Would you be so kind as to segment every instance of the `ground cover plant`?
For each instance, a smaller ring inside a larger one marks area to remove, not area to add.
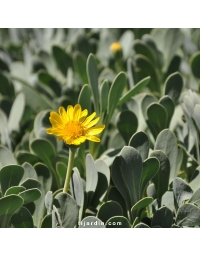
[[[200,227],[200,89],[200,29],[180,29],[176,28],[162,29],[42,29],[0,29],[0,228],[173,228]]]

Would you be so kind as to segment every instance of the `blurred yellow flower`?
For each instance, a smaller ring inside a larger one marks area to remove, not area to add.
[[[100,117],[96,118],[92,121],[96,114],[94,111],[89,117],[88,115],[88,110],[86,109],[82,111],[81,105],[77,103],[74,107],[69,105],[66,112],[64,107],[61,106],[59,109],[59,114],[54,111],[50,112],[50,117],[49,119],[53,127],[46,129],[46,133],[58,136],[58,140],[63,140],[69,145],[79,145],[87,140],[96,142],[100,142],[100,139],[94,135],[101,133],[105,127],[105,125],[101,125],[94,127],[93,126],[98,123]]]
[[[110,45],[110,50],[113,52],[117,52],[122,51],[122,47],[120,43],[119,42],[115,42]]]
[[[111,56],[115,59],[119,60],[122,59],[123,55],[122,47],[120,43],[119,42],[115,42],[110,45],[110,50]]]

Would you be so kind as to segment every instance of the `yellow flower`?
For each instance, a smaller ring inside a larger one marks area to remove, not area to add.
[[[69,145],[79,145],[87,140],[85,139],[96,142],[100,142],[100,139],[94,135],[101,133],[105,127],[105,125],[101,125],[93,127],[99,121],[100,117],[97,118],[92,121],[96,114],[95,112],[88,116],[88,110],[86,109],[82,111],[80,104],[76,104],[74,107],[70,105],[68,106],[67,111],[61,106],[59,109],[59,114],[54,111],[50,112],[50,117],[49,119],[52,125],[52,128],[47,128],[46,132],[53,135],[58,136],[58,140],[63,140]]]
[[[110,50],[115,53],[116,52],[122,51],[122,47],[120,43],[116,42],[112,43],[110,46]]]
[[[111,44],[110,47],[111,56],[116,59],[121,59],[123,56],[122,47],[120,43],[119,42],[115,42]]]

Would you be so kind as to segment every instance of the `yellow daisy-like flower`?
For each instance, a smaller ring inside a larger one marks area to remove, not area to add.
[[[77,103],[74,107],[69,105],[66,112],[64,107],[61,106],[59,109],[59,114],[54,111],[50,112],[50,117],[49,119],[53,127],[46,129],[46,133],[58,136],[58,140],[63,140],[69,145],[79,145],[87,140],[96,142],[100,142],[100,139],[94,135],[101,133],[105,127],[105,125],[101,125],[94,127],[93,126],[98,123],[100,117],[94,118],[96,115],[96,111],[89,116],[88,115],[88,110],[86,109],[82,111],[81,105]]]
[[[120,43],[119,42],[115,42],[110,45],[110,50],[115,53],[116,52],[122,51],[122,47]]]
[[[119,42],[115,42],[111,44],[110,47],[111,56],[116,59],[121,59],[123,57],[123,53],[121,44]]]

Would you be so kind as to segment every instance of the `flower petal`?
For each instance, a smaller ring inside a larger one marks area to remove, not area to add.
[[[53,127],[60,127],[61,125],[61,124],[51,117],[49,119],[51,124],[52,124]]]
[[[62,119],[58,113],[52,111],[51,113],[50,111],[50,118],[55,120],[56,121],[60,124],[63,124],[63,120]]]
[[[82,124],[83,126],[87,126],[90,122],[96,115],[96,112],[94,112],[89,116],[88,116],[84,122]]]
[[[59,113],[62,118],[64,123],[67,123],[69,120],[67,113],[64,107],[61,106],[59,109]]]
[[[84,121],[88,114],[88,110],[86,109],[82,111],[80,115],[79,122],[83,122]]]
[[[53,132],[52,128],[47,128],[46,131],[47,134],[53,134]]]
[[[97,118],[92,121],[87,125],[84,126],[88,129],[93,126],[97,123],[98,123],[98,122],[100,118],[99,116],[98,118]]]
[[[101,133],[105,127],[105,125],[101,125],[99,126],[98,126],[90,128],[86,131],[88,135],[95,135]]]
[[[87,135],[87,139],[91,141],[98,142],[100,142],[100,138],[97,137],[92,135]]]
[[[80,117],[82,109],[81,108],[80,104],[76,104],[74,108],[73,119],[73,121],[78,121]]]
[[[68,120],[73,120],[73,114],[74,110],[73,106],[69,105],[67,109]]]
[[[50,133],[55,135],[58,136],[65,136],[65,130],[60,129],[56,128],[48,128],[52,130],[49,132],[52,132]]]
[[[88,139],[84,136],[80,136],[80,137],[72,141],[74,142],[70,143],[74,145],[79,145],[84,142],[86,141],[84,140]]]
[[[71,137],[64,137],[64,142],[65,140],[66,144],[71,145],[73,140],[73,138]]]

